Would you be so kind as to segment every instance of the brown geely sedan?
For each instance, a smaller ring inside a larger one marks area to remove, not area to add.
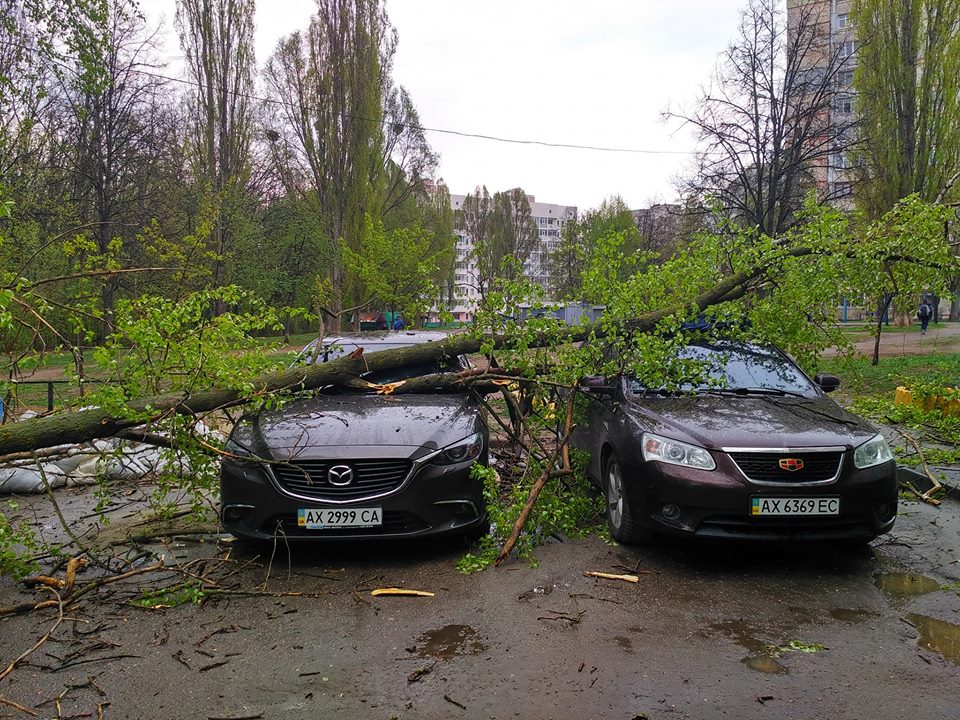
[[[840,385],[836,376],[818,376],[813,382],[778,348],[731,341],[696,342],[683,349],[683,356],[706,367],[707,381],[671,390],[645,387],[630,377],[585,378],[581,386],[589,393],[588,422],[575,443],[591,453],[588,473],[606,495],[608,525],[614,538],[626,543],[647,541],[653,533],[776,540],[838,540],[867,541],[892,529],[897,511],[896,465],[888,444],[872,425],[843,409],[824,394]]]
[[[444,534],[476,535],[488,528],[481,480],[470,476],[473,463],[487,463],[488,430],[479,402],[469,393],[380,395],[370,391],[329,391],[293,401],[278,410],[249,413],[235,426],[225,446],[232,456],[221,464],[221,522],[226,530],[237,536],[253,539],[287,538],[325,540],[422,537]],[[301,361],[324,362],[363,348],[367,353],[444,339],[443,333],[411,332],[328,338],[318,350],[313,345],[301,352]],[[364,375],[370,383],[386,384],[421,375],[468,368],[467,358],[457,357],[439,365],[407,367]]]

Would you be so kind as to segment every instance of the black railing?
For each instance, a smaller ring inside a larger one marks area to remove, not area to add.
[[[55,403],[55,398],[54,385],[77,385],[76,381],[61,379],[56,379],[52,380],[10,380],[6,382],[12,389],[9,400],[19,401],[17,390],[18,386],[35,385],[46,385],[46,401],[47,411],[53,411]],[[4,406],[4,398],[0,397],[0,417],[5,417]],[[92,382],[88,380],[83,380],[82,383],[86,384]]]

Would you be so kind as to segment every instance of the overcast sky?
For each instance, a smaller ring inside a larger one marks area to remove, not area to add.
[[[660,119],[664,109],[690,107],[722,51],[735,34],[739,11],[746,0],[593,0],[386,0],[388,13],[400,36],[394,75],[410,92],[425,127],[527,140],[669,152],[660,154],[621,153],[518,145],[430,132],[427,137],[440,155],[440,173],[454,193],[465,193],[484,183],[491,192],[519,186],[540,201],[594,207],[606,197],[619,193],[632,208],[676,199],[673,180],[687,168],[693,143],[690,133]],[[305,26],[314,6],[313,0],[260,0],[257,17],[257,57],[263,63],[281,36]],[[163,17],[172,28],[174,0],[141,0],[152,21]],[[172,30],[166,47],[174,68],[180,51]]]

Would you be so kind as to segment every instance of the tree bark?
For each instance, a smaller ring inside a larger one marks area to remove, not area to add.
[[[94,408],[0,425],[0,455],[26,451],[111,437],[126,429],[148,424],[170,414],[194,415],[247,403],[269,394],[314,389],[329,385],[351,386],[363,373],[432,362],[480,351],[481,339],[468,335],[454,335],[439,343],[429,343],[378,352],[355,359],[347,357],[327,363],[295,368],[263,375],[253,380],[253,392],[224,388],[214,388],[188,394],[175,393],[132,401],[124,415],[112,415],[104,410]],[[729,276],[699,296],[693,303],[677,305],[646,314],[627,324],[622,330],[640,332],[652,330],[662,319],[674,315],[686,316],[694,305],[702,312],[713,305],[742,298],[770,269],[762,265],[750,270]],[[553,343],[571,343],[603,335],[597,328],[571,328],[560,334],[542,335],[529,346],[543,346]],[[811,248],[799,246],[786,251],[786,255],[800,257],[812,254]],[[504,337],[489,338],[495,348],[507,345]]]

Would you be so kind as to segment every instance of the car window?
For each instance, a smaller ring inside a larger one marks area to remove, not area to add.
[[[682,349],[678,355],[683,359],[696,360],[703,363],[707,379],[702,383],[681,385],[680,392],[694,392],[720,388],[733,389],[767,389],[812,396],[817,394],[815,387],[790,360],[776,348],[730,342],[717,342],[710,344],[693,344]],[[650,390],[635,380],[631,380],[631,388],[634,393],[646,392]]]
[[[445,372],[457,372],[468,368],[472,365],[465,356],[459,356],[443,363],[422,363],[384,370],[365,373],[361,376],[370,383],[383,384],[397,382],[414,377]],[[322,363],[332,361],[347,356],[363,346],[365,354],[410,347],[420,343],[412,342],[382,342],[373,343],[362,339],[338,338],[324,343],[323,350],[316,356],[316,362]],[[316,341],[301,350],[294,364],[309,363],[313,361],[313,352]]]

